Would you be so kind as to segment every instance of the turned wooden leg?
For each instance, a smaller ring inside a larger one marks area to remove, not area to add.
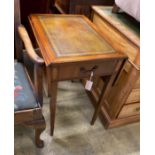
[[[38,148],[42,148],[44,145],[43,139],[42,141],[40,138],[40,136],[42,132],[44,129],[45,128],[36,128],[35,131],[35,143]]]
[[[56,106],[57,91],[57,82],[52,82],[51,85],[51,93],[50,108],[50,133],[52,137],[54,133],[54,126],[55,120]]]

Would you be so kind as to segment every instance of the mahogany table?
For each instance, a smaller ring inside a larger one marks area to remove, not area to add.
[[[96,28],[94,24],[90,22],[87,18],[81,15],[51,15],[35,14],[28,17],[35,37],[46,65],[47,82],[50,89],[51,94],[50,107],[50,116],[51,136],[54,132],[54,126],[56,107],[57,87],[58,81],[77,79],[85,78],[90,76],[91,72],[93,72],[95,76],[106,76],[108,82],[107,83],[100,97],[98,105],[96,109],[91,123],[94,123],[100,110],[103,101],[106,95],[110,90],[110,88],[115,82],[123,64],[127,57],[122,53],[114,50],[110,45],[104,38],[101,32]]]

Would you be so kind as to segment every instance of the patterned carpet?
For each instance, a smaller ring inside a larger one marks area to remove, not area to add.
[[[43,113],[45,117],[47,125],[46,130],[42,133],[41,137],[44,141],[45,145],[43,149],[39,149],[35,147],[34,142],[34,133],[33,129],[27,128],[20,126],[15,126],[15,155],[139,155],[140,144],[139,140],[140,134],[140,127],[139,123],[136,123],[112,129],[107,130],[106,131],[98,118],[94,126],[90,126],[90,121],[93,115],[94,109],[90,102],[89,98],[87,96],[83,87],[80,83],[76,82],[73,83],[68,81],[66,82],[60,82],[59,87],[57,101],[57,108],[56,115],[55,130],[54,137],[49,136],[49,98],[44,97]]]

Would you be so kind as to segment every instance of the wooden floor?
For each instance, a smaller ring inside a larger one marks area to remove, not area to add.
[[[140,127],[139,123],[132,124],[112,129],[107,130],[106,131],[98,118],[94,126],[91,126],[90,123],[94,110],[92,105],[84,90],[82,85],[77,82],[71,83],[73,82],[60,82],[59,85],[57,104],[56,120],[54,137],[50,137],[49,132],[49,106],[48,102],[49,100],[46,96],[44,99],[45,103],[43,109],[43,113],[45,117],[47,124],[46,130],[42,133],[41,137],[45,143],[45,147],[42,149],[37,149],[34,144],[34,139],[33,130],[19,126],[15,126],[15,155],[139,155],[140,144],[139,140],[140,134]]]

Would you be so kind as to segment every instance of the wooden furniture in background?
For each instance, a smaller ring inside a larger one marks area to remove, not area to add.
[[[89,18],[90,18],[91,12],[91,5],[112,5],[114,4],[114,0],[56,0],[56,1],[55,5],[58,10],[62,13],[69,14],[82,14],[88,17]]]
[[[19,124],[34,128],[35,130],[35,142],[38,147],[43,147],[43,142],[40,138],[41,131],[42,132],[45,128],[45,122],[44,118],[42,114],[42,109],[41,107],[43,102],[42,85],[42,76],[43,72],[42,71],[44,63],[44,60],[39,57],[35,52],[33,48],[30,40],[25,28],[24,27],[19,24],[21,24],[20,19],[20,5],[19,0],[14,0],[15,13],[14,14],[14,19],[15,27],[14,25],[15,41],[15,49],[16,57],[15,68],[14,83],[15,87],[14,94],[15,97],[14,102],[15,107],[14,116],[14,121],[15,125]],[[26,50],[26,51],[31,60],[33,61],[35,66],[34,73],[35,80],[34,85],[33,85],[22,61],[23,53],[22,40],[25,46]]]
[[[58,81],[77,79],[81,79],[83,78],[90,77],[91,72],[93,72],[95,76],[106,76],[108,82],[107,85],[101,94],[101,100],[104,99],[106,93],[109,91],[112,84],[116,78],[126,57],[123,53],[116,51],[106,42],[100,31],[96,28],[94,24],[85,17],[81,15],[31,15],[29,19],[31,26],[40,49],[42,55],[45,61],[46,67],[47,83],[51,94],[50,109],[50,119],[51,131],[51,135],[53,135],[54,129],[54,125],[56,106],[57,87]],[[95,120],[97,116],[97,112],[94,115]]]
[[[123,13],[112,13],[112,7],[98,6],[93,6],[92,9],[93,9],[92,20],[95,25],[101,30],[106,40],[110,43],[112,47],[119,51],[124,52],[128,57],[128,62],[124,66],[124,68],[121,73],[115,85],[110,92],[106,99],[102,105],[102,112],[100,116],[102,120],[105,127],[109,128],[130,123],[139,121],[140,117],[140,66],[140,53],[139,36],[140,26],[138,22],[131,18],[127,15]],[[98,101],[102,90],[104,86],[104,78],[96,78],[94,87],[92,91],[89,95],[93,99],[94,103]]]
[[[52,0],[20,0],[21,17],[21,23],[26,26],[27,29],[28,25],[28,16],[33,13],[50,13],[50,6],[55,2]]]

